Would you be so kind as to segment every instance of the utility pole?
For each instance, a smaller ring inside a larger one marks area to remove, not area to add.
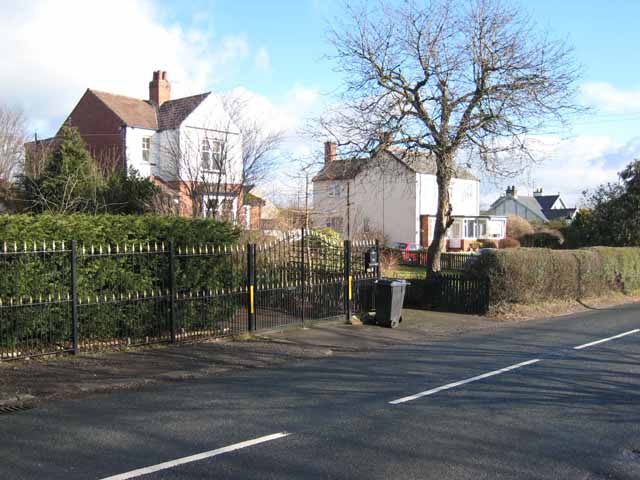
[[[305,204],[304,221],[304,225],[306,229],[309,229],[309,212],[308,208],[309,188],[309,176],[308,172],[306,172],[305,183]]]

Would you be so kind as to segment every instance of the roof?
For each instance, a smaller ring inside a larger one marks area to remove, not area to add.
[[[182,123],[210,94],[210,92],[196,95],[167,101],[160,106],[158,117],[158,122],[159,130],[171,129],[178,128]]]
[[[367,163],[368,159],[358,159],[335,160],[324,165],[324,167],[313,177],[312,181],[339,180],[354,179],[357,175]]]
[[[148,101],[126,96],[113,94],[89,89],[89,91],[97,97],[123,121],[127,126],[145,128],[154,130],[158,130],[158,121],[155,107]]]
[[[534,197],[537,202],[542,210],[546,210],[551,209],[556,202],[560,196],[559,194],[555,195],[534,195]]]
[[[566,208],[564,209],[553,209],[545,210],[544,213],[548,220],[563,219],[571,219],[576,212],[576,208]]]
[[[88,90],[98,98],[122,120],[127,126],[157,130],[161,130],[177,128],[204,100],[211,92],[167,101],[162,104],[158,110],[150,101],[90,89]]]
[[[575,208],[552,209],[552,206],[556,203],[560,196],[559,194],[557,195],[543,195],[525,196],[517,195],[516,197],[508,196],[502,196],[495,201],[491,206],[490,209],[495,209],[503,200],[510,199],[521,204],[530,210],[542,219],[547,221],[557,219],[561,219],[572,218],[576,210]]]
[[[353,159],[335,160],[327,164],[313,177],[312,181],[336,180],[345,180],[355,178],[360,172],[364,168],[374,163],[372,158],[355,158]],[[412,171],[421,174],[436,175],[437,167],[434,159],[429,155],[413,153],[400,157],[393,155],[392,157]],[[453,177],[458,179],[479,180],[471,172],[461,167],[456,166]]]

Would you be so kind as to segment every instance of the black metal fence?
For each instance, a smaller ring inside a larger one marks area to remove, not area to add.
[[[94,246],[81,245],[76,242],[31,244],[4,244],[0,257],[0,360],[65,352],[89,351],[135,345],[218,337],[303,323],[309,320],[346,316],[373,308],[373,283],[379,275],[378,269],[365,269],[364,251],[377,247],[377,242],[342,242],[306,231],[299,231],[273,243],[263,245],[174,247],[172,243]]]
[[[483,277],[477,278],[468,276],[462,273],[454,273],[438,274],[422,280],[412,280],[407,292],[405,306],[411,308],[426,309],[468,314],[483,314],[487,312],[489,305],[489,279]]]
[[[387,261],[407,266],[427,266],[427,260],[428,258],[426,249],[415,251],[402,250],[384,247],[381,251],[382,257],[387,257]],[[470,259],[477,255],[473,253],[441,253],[441,270],[460,271],[464,271]]]

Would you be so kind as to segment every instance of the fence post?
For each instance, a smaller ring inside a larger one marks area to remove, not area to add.
[[[306,293],[305,284],[306,271],[305,260],[305,230],[304,226],[301,230],[301,239],[300,246],[301,244],[300,261],[300,273],[301,295],[302,299],[301,306],[301,322],[303,329],[305,324]]]
[[[345,283],[344,302],[345,314],[347,323],[351,322],[352,314],[352,304],[353,282],[351,268],[351,240],[344,240],[344,275]]]
[[[380,264],[381,260],[380,255],[380,244],[379,239],[375,239],[375,248],[377,261],[378,263],[374,270],[375,278],[378,279],[380,278]]]
[[[77,244],[76,240],[71,240],[71,286],[72,316],[72,352],[74,355],[78,354],[78,306],[77,271]]]
[[[176,292],[176,276],[175,253],[175,244],[172,238],[169,243],[169,252],[170,274],[169,284],[170,296],[169,306],[170,312],[170,338],[172,344],[176,342]]]
[[[248,323],[247,327],[249,332],[252,332],[256,330],[255,314],[255,276],[256,244],[247,244],[247,267],[248,299]]]

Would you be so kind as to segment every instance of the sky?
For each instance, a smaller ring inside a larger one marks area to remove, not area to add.
[[[340,88],[342,77],[335,72],[329,58],[333,50],[326,40],[326,31],[342,9],[340,0],[198,0],[187,2],[171,0],[0,0],[0,43],[3,47],[0,81],[0,102],[22,108],[28,117],[30,134],[37,132],[40,138],[54,133],[87,87],[146,99],[152,70],[167,70],[175,97],[207,91],[222,92],[237,89],[248,97],[257,118],[286,132],[281,166],[272,179],[281,194],[295,190],[288,165],[292,158],[308,157],[322,150],[322,145],[299,135],[308,118],[318,115]],[[489,204],[506,185],[516,184],[524,194],[541,186],[547,193],[561,193],[569,205],[581,204],[582,191],[616,179],[617,173],[634,158],[640,155],[640,65],[637,61],[637,20],[640,16],[640,2],[617,0],[522,0],[518,3],[541,27],[574,45],[576,58],[583,68],[578,101],[594,109],[585,117],[576,119],[568,130],[544,137],[543,164],[515,179],[482,182],[482,204]]]

